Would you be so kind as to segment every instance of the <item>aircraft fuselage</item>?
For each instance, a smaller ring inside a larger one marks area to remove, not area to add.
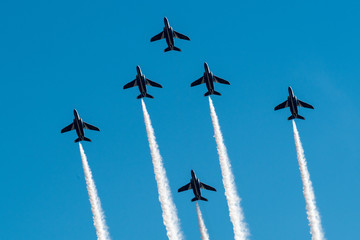
[[[145,79],[145,75],[143,75],[141,70],[139,66],[137,66],[137,74],[136,79],[139,90],[142,96],[145,96],[147,92],[146,84]]]
[[[84,129],[83,131],[84,126],[83,122],[78,113],[76,109],[74,109],[74,117],[75,117],[73,121],[75,128],[77,134],[80,139],[83,139],[84,137]]]
[[[192,169],[191,172],[192,177],[191,182],[191,186],[193,190],[193,192],[196,198],[198,199],[202,198],[201,197],[200,182],[193,171]]]
[[[214,77],[212,72],[211,72],[207,63],[204,63],[205,72],[204,73],[204,78],[206,86],[209,92],[212,93],[214,92],[214,79],[213,79]]]
[[[298,114],[297,101],[298,101],[296,96],[295,96],[291,87],[289,87],[288,90],[289,92],[288,101],[290,109],[292,115],[296,118]]]
[[[167,18],[165,16],[164,21],[165,25],[164,30],[165,37],[168,47],[172,49],[174,45],[174,35],[172,27],[169,24],[169,22]]]

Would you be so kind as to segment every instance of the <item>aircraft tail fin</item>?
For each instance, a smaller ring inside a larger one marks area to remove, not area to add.
[[[192,202],[200,200],[207,201],[209,201],[207,199],[201,196],[200,197],[200,198],[195,197],[190,201]]]
[[[173,50],[177,51],[181,51],[181,49],[174,46],[172,47],[173,48],[169,47],[165,49],[164,48],[164,52],[167,52]]]

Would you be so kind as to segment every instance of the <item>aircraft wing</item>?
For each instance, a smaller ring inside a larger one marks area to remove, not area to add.
[[[124,85],[123,89],[131,88],[132,87],[137,86],[137,80],[136,79],[130,82],[125,85]]]
[[[86,129],[98,131],[100,131],[99,128],[96,127],[92,125],[85,122],[83,122],[85,130]]]
[[[214,81],[218,83],[230,85],[231,84],[227,81],[223,79],[216,76],[214,76]]]
[[[61,133],[64,133],[75,129],[75,127],[74,123],[71,123],[71,124],[61,130]]]
[[[190,38],[182,34],[175,31],[173,31],[174,33],[174,37],[180,39],[186,40],[190,40]]]
[[[197,80],[192,83],[191,82],[191,87],[199,85],[205,82],[205,80],[203,76],[201,77]]]
[[[200,188],[212,191],[216,191],[216,189],[203,183],[200,183]]]
[[[162,88],[162,86],[161,85],[146,78],[146,85],[147,85],[155,87]]]
[[[178,189],[178,193],[179,192],[185,191],[191,189],[191,183],[189,183],[184,186]]]
[[[287,99],[286,101],[285,101],[274,108],[275,111],[281,109],[285,108],[289,106],[288,101]]]
[[[163,31],[162,32],[158,34],[151,38],[150,42],[151,40],[151,42],[159,40],[165,38],[165,35]]]
[[[313,106],[302,101],[298,100],[297,102],[298,106],[307,108],[314,109],[314,107]]]

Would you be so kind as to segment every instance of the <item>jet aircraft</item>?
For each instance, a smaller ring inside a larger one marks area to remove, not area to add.
[[[173,30],[173,29],[170,25],[168,20],[165,16],[164,19],[165,26],[163,31],[150,39],[151,42],[159,40],[165,38],[168,46],[164,51],[165,52],[172,50],[180,51],[182,50],[174,46],[174,37],[177,38],[185,40],[190,40],[190,38]]]
[[[99,128],[98,128],[83,121],[80,117],[76,109],[74,109],[74,117],[73,123],[72,123],[63,129],[62,128],[61,133],[64,133],[75,129],[78,136],[78,137],[74,142],[84,141],[88,141],[91,142],[91,140],[90,139],[85,137],[84,134],[84,129],[94,130],[96,131],[100,131]]]
[[[123,89],[125,89],[133,87],[138,86],[139,89],[141,94],[138,97],[137,95],[137,99],[144,98],[142,97],[154,98],[154,97],[147,93],[146,85],[152,86],[155,87],[162,88],[162,86],[161,85],[146,78],[144,74],[142,74],[142,72],[139,66],[136,67],[137,71],[137,74],[136,79],[124,85]]]
[[[274,111],[288,107],[290,107],[290,110],[292,115],[289,118],[288,116],[288,120],[291,120],[296,118],[304,120],[306,119],[302,116],[298,114],[298,106],[307,108],[314,109],[314,107],[313,106],[298,99],[297,98],[294,94],[292,89],[289,85],[288,89],[289,95],[287,100],[275,107]]]
[[[191,170],[191,176],[190,183],[189,183],[182,187],[178,189],[178,192],[187,191],[185,190],[193,189],[193,192],[195,196],[191,201],[191,202],[199,200],[208,201],[207,199],[201,196],[201,188],[204,189],[214,191],[216,191],[216,189],[201,182],[199,180],[196,176],[193,170]]]
[[[210,70],[208,65],[205,61],[204,66],[205,70],[204,75],[197,80],[192,83],[191,86],[191,87],[199,85],[203,83],[206,83],[206,86],[208,90],[209,91],[205,93],[204,96],[212,95],[213,94],[221,96],[222,95],[218,92],[214,90],[214,82],[219,83],[230,85],[231,84],[227,81],[214,75],[213,74]]]

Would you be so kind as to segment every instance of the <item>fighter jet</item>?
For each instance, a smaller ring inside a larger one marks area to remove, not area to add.
[[[288,107],[290,107],[291,114],[293,114],[287,119],[290,120],[294,119],[296,118],[304,120],[306,119],[302,116],[298,114],[298,106],[307,108],[314,109],[314,107],[313,106],[298,99],[297,98],[294,94],[292,89],[289,85],[288,90],[289,94],[288,99],[284,102],[275,107],[274,111]]]
[[[78,136],[78,138],[73,142],[86,141],[91,142],[91,140],[90,139],[85,137],[84,134],[84,129],[94,130],[96,131],[100,131],[98,128],[83,121],[80,117],[76,109],[74,109],[74,115],[75,117],[72,123],[63,129],[62,128],[61,133],[64,133],[75,129]]]
[[[143,75],[139,66],[136,67],[137,71],[137,74],[136,79],[124,85],[123,89],[125,89],[133,87],[138,86],[139,89],[141,93],[138,97],[137,95],[137,99],[144,98],[142,97],[154,98],[154,97],[147,93],[146,85],[152,86],[155,87],[162,88],[162,86],[161,85],[146,78],[144,74]]]
[[[178,192],[187,191],[185,190],[193,189],[193,192],[195,196],[191,201],[192,202],[199,200],[208,201],[207,199],[201,196],[201,192],[200,188],[212,191],[216,191],[216,189],[201,182],[199,180],[196,176],[193,170],[191,170],[191,176],[190,183],[178,189]]]
[[[208,65],[205,61],[204,66],[205,70],[204,75],[197,80],[195,81],[191,84],[191,87],[196,86],[203,83],[206,83],[206,86],[208,90],[209,91],[205,93],[204,96],[212,95],[213,94],[221,96],[222,95],[218,92],[214,90],[214,82],[219,83],[230,85],[231,84],[227,81],[214,75],[213,74],[210,70]]]
[[[150,39],[151,42],[156,41],[161,39],[166,38],[166,43],[167,41],[168,48],[164,49],[164,53],[165,52],[172,50],[180,51],[182,50],[174,46],[174,37],[177,38],[185,40],[190,40],[190,38],[173,30],[173,29],[170,25],[168,20],[165,16],[164,19],[165,26],[163,31]]]

